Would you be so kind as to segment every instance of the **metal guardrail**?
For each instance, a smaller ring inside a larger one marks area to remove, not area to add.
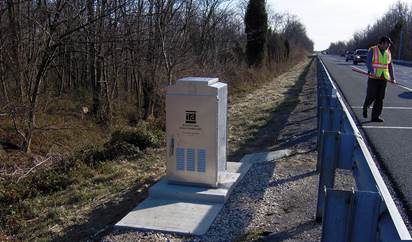
[[[350,242],[401,241],[412,241],[406,226],[394,202],[364,141],[362,136],[345,104],[343,97],[337,89],[321,59],[318,56],[318,135],[318,161],[317,168],[320,173],[316,217],[318,221],[322,220],[322,241],[333,242]],[[351,191],[333,190],[336,169],[351,170],[357,187]]]
[[[406,66],[412,66],[412,61],[401,60],[399,59],[396,59],[392,60],[393,63]]]

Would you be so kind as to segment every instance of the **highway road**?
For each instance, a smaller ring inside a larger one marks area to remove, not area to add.
[[[383,113],[381,117],[386,121],[381,123],[370,122],[370,118],[372,109],[368,109],[368,119],[362,118],[362,107],[366,93],[367,81],[367,76],[355,72],[351,70],[352,62],[345,62],[344,57],[329,55],[322,55],[321,57],[325,64],[330,74],[341,90],[345,98],[356,117],[360,126],[366,135],[369,143],[378,161],[385,166],[389,174],[401,192],[400,196],[404,198],[407,206],[409,216],[412,217],[412,67],[394,65],[395,75],[396,79],[401,86],[388,83],[385,96]],[[359,64],[356,67],[366,70],[365,64]]]

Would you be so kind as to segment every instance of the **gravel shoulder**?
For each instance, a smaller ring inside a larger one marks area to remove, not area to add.
[[[236,187],[220,213],[206,234],[202,236],[187,236],[168,233],[146,232],[122,229],[114,229],[101,240],[106,241],[319,241],[321,234],[321,225],[315,222],[314,218],[316,203],[318,180],[318,175],[315,171],[316,163],[316,65],[312,59],[306,59],[284,74],[246,96],[233,101],[229,108],[229,161],[237,161],[246,154],[265,151],[272,151],[282,149],[291,149],[293,154],[280,160],[255,164]]]

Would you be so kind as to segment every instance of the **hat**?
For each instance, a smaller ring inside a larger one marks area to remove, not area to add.
[[[390,43],[392,46],[393,44],[393,43],[391,39],[389,38],[391,37],[385,36],[384,36],[380,38],[379,43],[385,43],[383,42]]]

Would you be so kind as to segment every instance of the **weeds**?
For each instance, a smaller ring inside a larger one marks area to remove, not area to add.
[[[152,162],[148,164],[141,158],[145,149],[160,147],[164,136],[161,131],[153,130],[147,125],[125,130],[114,131],[110,139],[107,143],[86,148],[77,154],[59,161],[51,166],[37,171],[20,180],[11,176],[0,180],[0,226],[9,234],[19,235],[18,239],[30,239],[48,238],[54,234],[44,233],[43,228],[33,233],[33,229],[50,224],[61,224],[69,206],[83,206],[93,204],[97,201],[99,197],[106,193],[118,192],[118,190],[124,189],[124,185],[118,185],[115,180],[130,179],[131,174],[138,178],[136,172],[151,174],[150,170],[154,167]],[[130,171],[130,166],[116,162],[127,158],[129,164],[133,164],[134,171]]]
[[[234,238],[234,242],[243,242],[258,241],[264,236],[268,235],[268,232],[260,228],[255,228],[257,229],[252,229],[248,231],[244,234],[235,239]]]
[[[153,123],[145,123],[133,117],[118,115],[112,127],[105,130],[86,118],[82,120],[78,109],[88,100],[83,100],[88,94],[84,94],[81,102],[72,102],[70,98],[48,103],[42,113],[38,115],[36,135],[33,141],[33,152],[37,154],[61,154],[61,159],[46,166],[41,167],[18,181],[18,178],[11,175],[16,167],[32,166],[32,157],[18,152],[7,152],[0,146],[0,240],[7,235],[14,235],[16,240],[41,241],[64,237],[70,226],[86,223],[90,217],[90,213],[98,207],[120,198],[137,183],[137,193],[141,193],[155,180],[165,173],[164,153],[164,120],[160,119]],[[275,73],[271,70],[253,70],[246,68],[240,69],[236,67],[226,69],[222,76],[221,80],[229,80],[230,100],[247,97],[251,90],[262,85],[287,68],[285,64]],[[2,140],[18,145],[18,139],[12,135],[14,131],[8,121],[0,120],[0,145]],[[265,115],[257,117],[256,122],[249,124],[250,130],[258,130],[271,116]],[[263,110],[274,109],[270,105]],[[129,112],[130,105],[123,110]],[[243,137],[232,137],[242,141]],[[232,126],[237,121],[232,119]],[[230,129],[237,129],[236,125]]]

